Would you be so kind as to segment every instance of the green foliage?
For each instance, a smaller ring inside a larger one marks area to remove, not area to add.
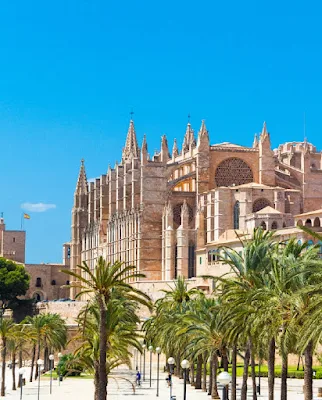
[[[13,312],[13,318],[16,323],[20,323],[21,322],[28,316],[32,316],[34,311],[35,300],[33,299],[20,299],[16,298],[8,304],[8,306]]]
[[[16,264],[15,262],[0,257],[0,305],[4,308],[8,307],[9,302],[14,300],[18,296],[25,295],[29,287],[30,280],[30,276],[26,271],[23,265]]]
[[[75,357],[73,354],[69,353],[62,356],[57,366],[57,374],[60,376],[67,376],[65,375],[72,376],[81,376],[79,375],[83,372],[83,368],[80,365],[80,364],[75,361]]]

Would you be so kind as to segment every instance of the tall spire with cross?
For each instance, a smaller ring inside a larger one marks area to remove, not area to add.
[[[182,147],[182,151],[184,152],[188,151],[190,147],[192,147],[196,145],[193,128],[191,128],[190,117],[191,117],[189,113],[188,116],[188,122],[185,135]]]
[[[84,163],[84,159],[82,159],[77,183],[76,187],[75,194],[78,195],[88,194],[88,187],[86,173]]]
[[[122,159],[124,161],[128,160],[134,157],[139,157],[139,149],[136,136],[134,124],[132,117],[133,117],[133,111],[131,111],[130,116],[131,114],[131,118],[129,127],[126,140],[125,146],[123,150]]]

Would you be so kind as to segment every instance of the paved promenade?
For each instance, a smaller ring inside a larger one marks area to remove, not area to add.
[[[147,373],[145,382],[142,382],[142,386],[135,388],[135,393],[133,390],[135,379],[135,372],[127,369],[119,368],[110,376],[108,388],[108,399],[115,400],[123,400],[133,396],[138,400],[144,400],[156,398],[156,379],[152,380],[152,386],[150,389],[149,380],[149,376]],[[67,378],[63,381],[60,386],[57,380],[53,380],[53,388],[52,395],[50,395],[50,382],[48,378],[42,377],[40,388],[40,400],[93,400],[94,387],[92,379]],[[304,398],[302,390],[303,380],[289,380],[288,396],[289,400],[301,400]],[[23,387],[23,399],[28,400],[38,400],[38,382],[32,382]],[[196,400],[205,400],[210,399],[210,396],[200,390],[196,390],[187,384],[187,400],[191,399]],[[166,376],[163,372],[160,375],[160,383],[159,400],[169,400],[170,392],[165,380]],[[177,400],[183,400],[183,380],[174,377],[173,384],[173,395],[175,395]],[[261,395],[259,399],[267,400],[267,379],[262,378],[261,383]],[[4,400],[20,400],[20,391],[13,392],[9,390]],[[317,399],[317,388],[322,386],[322,380],[314,380],[314,399]],[[280,399],[280,380],[276,379],[276,399]],[[240,391],[241,380],[238,381],[238,398]],[[249,389],[248,399],[253,398]],[[156,374],[153,372],[154,378]],[[249,379],[249,385],[251,384]],[[221,390],[219,392],[221,396]]]

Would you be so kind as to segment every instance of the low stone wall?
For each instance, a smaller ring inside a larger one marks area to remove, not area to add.
[[[74,302],[70,301],[67,302],[41,302],[37,303],[37,307],[40,313],[57,313],[65,320],[66,324],[72,324],[70,325],[76,324],[76,319],[81,309],[88,303],[83,301],[76,301]]]

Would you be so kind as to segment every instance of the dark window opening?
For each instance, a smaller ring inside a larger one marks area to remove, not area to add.
[[[52,280],[51,283],[52,286],[55,286],[56,285],[56,281],[54,280]]]
[[[188,278],[196,277],[195,276],[195,246],[194,244],[190,244],[189,246],[188,261]]]
[[[41,279],[42,278],[38,277],[36,279],[36,285],[35,286],[37,287],[41,287],[42,283],[41,284]]]
[[[70,281],[68,279],[66,282],[66,285],[70,285]]]
[[[14,236],[13,239],[14,244],[16,240]]]
[[[240,204],[237,200],[234,206],[234,210],[233,214],[234,222],[233,220],[234,225],[234,229],[239,229],[239,224],[240,208]]]
[[[278,226],[276,221],[273,221],[271,227],[272,230],[274,230],[278,229]]]
[[[177,262],[177,258],[178,254],[177,243],[175,246],[175,253],[174,268],[174,279],[177,279],[177,266],[178,268]]]

